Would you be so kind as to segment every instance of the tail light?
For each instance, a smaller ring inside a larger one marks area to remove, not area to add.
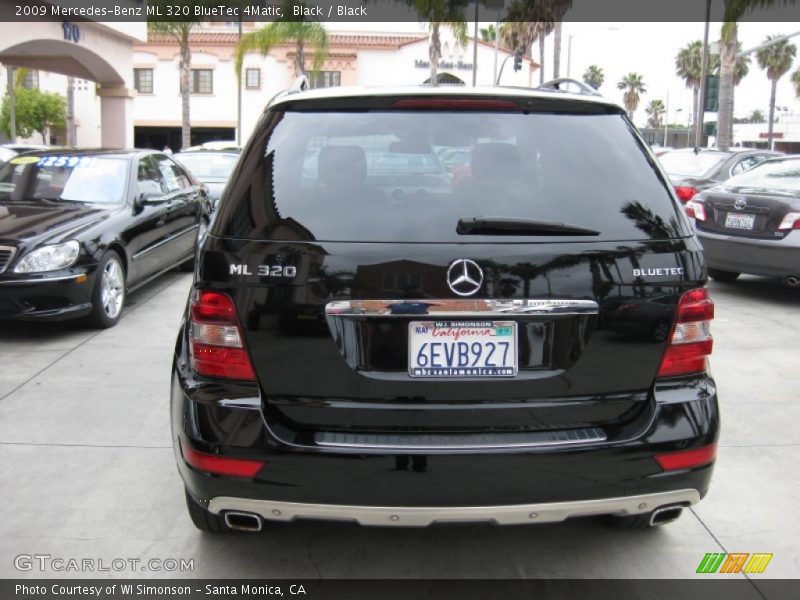
[[[706,446],[695,449],[655,454],[654,458],[659,464],[664,471],[671,471],[699,467],[709,464],[715,460],[717,449],[716,443]]]
[[[800,229],[800,212],[790,212],[785,215],[782,221],[778,227],[778,231],[785,231],[795,229]]]
[[[707,367],[707,356],[711,354],[713,342],[710,333],[710,323],[714,316],[714,306],[705,288],[697,288],[683,294],[678,304],[676,320],[669,343],[663,357],[658,373],[658,377],[670,377],[704,372]]]
[[[706,221],[706,217],[705,206],[701,201],[693,200],[689,200],[684,207],[686,214],[690,217],[700,221]]]
[[[190,365],[192,370],[201,376],[244,381],[255,381],[255,376],[249,356],[244,346],[242,333],[233,302],[229,296],[220,292],[205,290],[194,290],[190,307],[191,318],[190,341]]]
[[[698,193],[697,189],[691,186],[675,186],[674,188],[677,195],[680,200],[685,203],[690,200]]]

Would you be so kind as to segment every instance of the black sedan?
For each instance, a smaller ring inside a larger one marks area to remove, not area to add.
[[[230,149],[215,151],[199,149],[187,151],[175,154],[174,158],[189,170],[192,174],[206,185],[209,193],[209,197],[215,208],[219,201],[223,190],[239,158],[240,150]]]
[[[710,277],[720,281],[733,281],[742,273],[781,278],[789,287],[800,287],[800,183],[800,157],[792,156],[767,161],[749,171],[732,178],[723,184],[699,194],[685,205],[687,213],[694,220],[698,238],[703,246]]]
[[[769,159],[780,155],[782,153],[756,149],[731,149],[726,151],[709,148],[692,149],[688,148],[669,151],[659,155],[659,161],[669,176],[678,197],[684,203],[694,197],[697,193],[710,188]]]
[[[205,187],[171,158],[159,152],[132,150],[73,150],[61,149],[16,156],[0,169],[0,319],[31,320],[58,320],[85,317],[96,327],[110,327],[117,323],[122,313],[127,293],[175,266],[192,265],[198,237],[203,235],[208,222],[209,206]]]

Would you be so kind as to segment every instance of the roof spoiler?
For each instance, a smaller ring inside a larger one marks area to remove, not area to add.
[[[544,90],[569,91],[563,88],[569,85],[577,86],[580,94],[596,96],[602,96],[598,91],[581,81],[569,78],[557,78],[542,84],[535,89]]]

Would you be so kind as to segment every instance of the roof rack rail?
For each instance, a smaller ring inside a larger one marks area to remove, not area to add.
[[[294,81],[290,87],[287,91],[287,93],[292,94],[301,92],[309,89],[309,81],[307,75],[299,75]]]
[[[566,86],[570,84],[577,86],[580,94],[583,94],[597,96],[602,96],[598,91],[581,81],[569,78],[557,78],[542,84],[535,89],[546,90],[550,90],[567,91],[560,86]]]

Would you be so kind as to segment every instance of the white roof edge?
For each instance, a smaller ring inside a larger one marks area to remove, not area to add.
[[[417,96],[421,95],[432,96],[450,96],[454,95],[483,97],[490,96],[504,96],[561,99],[622,108],[619,103],[599,95],[579,94],[568,92],[530,88],[495,86],[456,86],[442,85],[438,86],[410,85],[408,86],[347,86],[310,90],[292,93],[284,92],[280,93],[269,103],[267,108],[288,102],[317,99],[327,99],[370,96]]]

